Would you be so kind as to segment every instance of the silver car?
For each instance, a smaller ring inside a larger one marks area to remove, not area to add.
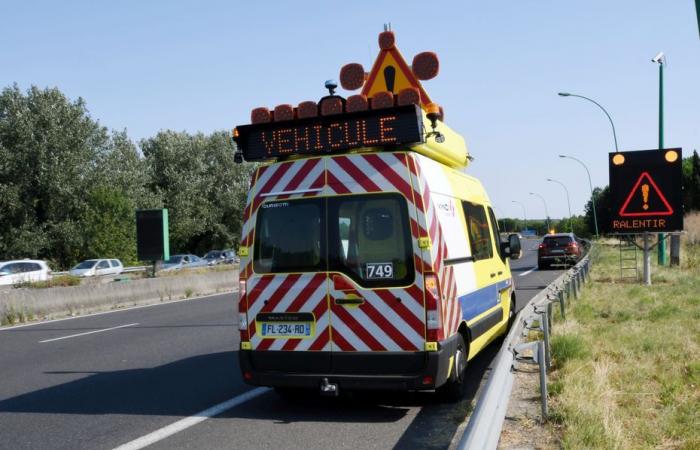
[[[108,275],[118,275],[122,273],[124,269],[120,260],[116,259],[91,259],[80,262],[69,271],[70,275],[81,277],[86,277]]]

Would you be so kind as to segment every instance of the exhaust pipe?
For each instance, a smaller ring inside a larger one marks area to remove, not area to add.
[[[328,378],[323,378],[320,387],[320,391],[321,395],[330,396],[334,396],[334,397],[339,395],[338,385],[335,383],[329,383]]]

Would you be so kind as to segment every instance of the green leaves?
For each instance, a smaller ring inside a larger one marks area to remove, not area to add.
[[[203,253],[212,249],[237,247],[249,178],[254,166],[234,164],[232,145],[226,132],[190,135],[184,132],[161,131],[154,137],[140,141],[141,152],[124,131],[111,133],[91,117],[82,99],[71,101],[57,89],[42,89],[32,87],[24,93],[15,85],[3,90],[0,96],[0,260],[35,257],[51,260],[54,269],[67,268],[82,259],[100,257],[120,258],[126,264],[135,263],[135,208],[169,208],[171,245],[173,252]]]

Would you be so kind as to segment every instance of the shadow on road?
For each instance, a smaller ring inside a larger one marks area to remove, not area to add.
[[[105,372],[96,372],[88,369],[45,371],[49,374],[83,373],[87,375],[83,378],[21,395],[0,401],[0,414],[10,412],[93,415],[113,414],[183,416],[193,414],[247,390],[240,377],[237,352],[231,351],[196,356],[156,367]]]
[[[57,370],[44,373],[57,375],[86,374],[83,378],[10,398],[0,401],[0,416],[6,413],[97,415],[153,415],[179,417],[191,415],[251,389],[241,381],[236,350],[197,356],[156,367],[106,372],[97,372],[89,370]],[[469,364],[469,385],[466,399],[457,404],[443,404],[435,393],[409,392],[357,392],[337,398],[324,398],[314,395],[298,402],[281,399],[271,391],[223,414],[216,418],[245,418],[273,421],[277,423],[312,422],[371,423],[400,421],[414,407],[422,408],[397,444],[398,448],[430,448],[447,448],[455,431],[464,418],[498,348],[493,344]]]

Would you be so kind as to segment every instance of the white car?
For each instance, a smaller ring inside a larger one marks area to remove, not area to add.
[[[92,259],[83,261],[72,268],[69,273],[74,276],[82,277],[86,277],[106,275],[118,275],[122,273],[124,269],[120,260],[114,259]]]
[[[12,285],[25,282],[45,281],[51,278],[51,270],[45,261],[37,260],[32,260],[27,259],[23,260],[17,260],[0,262],[0,285]]]

